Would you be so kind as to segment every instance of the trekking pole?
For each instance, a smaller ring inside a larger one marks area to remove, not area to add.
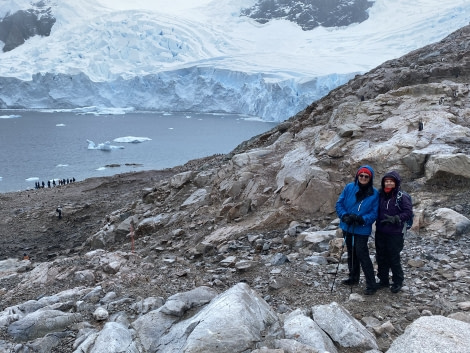
[[[352,228],[351,239],[352,237],[351,255],[351,263],[352,271],[354,274],[354,245],[355,247],[354,240],[354,233],[355,223],[354,223]],[[350,291],[352,294],[352,288],[353,284],[351,282],[350,284]],[[360,273],[360,270],[359,271]]]
[[[332,293],[334,286],[338,271],[341,261],[343,253],[346,240],[345,236],[344,235],[339,259],[336,269],[332,285],[331,290]]]

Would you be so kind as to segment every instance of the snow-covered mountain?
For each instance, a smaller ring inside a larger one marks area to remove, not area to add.
[[[310,0],[176,0],[170,3],[165,0],[138,0],[130,2],[125,0],[0,0],[0,101],[0,108],[73,108],[86,106],[132,108],[143,110],[176,111],[220,111],[258,116],[271,121],[285,120],[355,75],[369,70],[383,62],[438,40],[470,21],[470,2],[466,0],[418,0],[413,2],[402,0]]]

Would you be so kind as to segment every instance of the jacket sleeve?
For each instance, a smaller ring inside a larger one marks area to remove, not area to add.
[[[341,219],[344,215],[348,213],[345,207],[345,197],[346,199],[348,193],[347,191],[349,188],[349,184],[345,186],[345,187],[341,193],[336,203],[336,207],[335,205],[337,216]]]
[[[366,224],[368,225],[372,225],[376,220],[378,216],[379,202],[379,194],[377,190],[374,190],[374,195],[370,196],[370,203],[368,209],[367,209],[365,214],[362,215]]]

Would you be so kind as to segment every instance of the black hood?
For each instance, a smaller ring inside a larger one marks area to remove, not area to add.
[[[384,189],[384,179],[387,178],[393,178],[395,181],[396,185],[395,189],[397,190],[400,189],[401,183],[401,178],[397,171],[391,171],[389,172],[388,172],[382,177],[381,184],[381,188]]]

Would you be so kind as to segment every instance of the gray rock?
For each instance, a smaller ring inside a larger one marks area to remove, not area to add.
[[[354,318],[350,314],[347,310],[335,302],[328,305],[320,305],[312,308],[313,319],[333,340],[343,347],[352,347],[366,349],[378,349],[376,341],[372,334]]]
[[[321,352],[326,351],[333,353],[337,352],[336,348],[333,342],[323,330],[310,318],[305,315],[299,310],[297,309],[287,316],[284,322],[285,337],[288,339],[294,339],[299,342],[304,344]]]
[[[185,352],[189,353],[204,352],[242,352],[248,349],[254,349],[254,344],[262,340],[262,334],[273,335],[280,327],[277,315],[261,297],[244,283],[239,283],[220,295],[193,317],[176,324],[160,341],[160,346],[165,348],[165,352]]]
[[[88,342],[86,341],[76,349],[76,352],[86,352],[85,347],[91,346],[89,341],[93,341],[91,352],[108,353],[117,352],[136,353],[140,353],[135,344],[130,330],[118,323],[114,322],[108,322],[98,334],[93,334]]]
[[[98,321],[103,321],[107,319],[108,319],[109,315],[108,311],[104,308],[103,307],[99,307],[94,311],[93,315],[94,319]]]
[[[19,320],[13,323],[8,326],[8,333],[17,341],[25,341],[37,338],[42,337],[49,333],[64,331],[71,325],[81,320],[82,318],[81,314],[66,313],[56,310],[40,310],[27,315]]]
[[[207,287],[199,287],[190,291],[182,293],[178,293],[168,298],[164,305],[161,308],[161,312],[170,315],[181,317],[188,310],[194,307],[200,306],[209,303],[212,299],[216,297],[218,293],[214,289]]]
[[[416,353],[420,352],[433,353],[461,353],[470,352],[470,324],[448,318],[441,316],[431,316],[429,317],[421,317],[407,327],[404,333],[395,340],[387,351],[387,353]]]
[[[146,352],[155,352],[159,344],[160,340],[168,331],[177,320],[178,322],[178,317],[165,314],[160,311],[159,309],[150,312],[142,316],[130,324],[135,331],[137,340]]]
[[[279,266],[289,261],[286,255],[285,255],[281,253],[276,253],[271,259],[270,263],[274,266]]]
[[[293,339],[281,339],[275,341],[275,345],[277,348],[283,350],[280,352],[289,353],[316,353],[323,352],[316,349],[305,344],[299,342]]]
[[[205,204],[209,201],[208,196],[209,198],[209,194],[207,190],[203,188],[199,189],[195,191],[182,203],[181,207],[183,208],[192,205],[197,204],[200,206]]]
[[[175,175],[170,179],[170,183],[171,187],[178,189],[179,189],[184,185],[190,182],[193,177],[195,173],[192,171],[189,171],[181,173]]]

